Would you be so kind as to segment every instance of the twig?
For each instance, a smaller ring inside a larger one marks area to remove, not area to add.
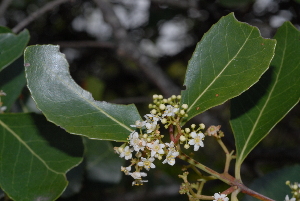
[[[234,192],[235,192],[239,189],[244,193],[261,200],[264,201],[276,201],[272,199],[258,193],[252,190],[245,186],[245,185],[235,178],[227,173],[223,173],[221,174],[215,171],[196,161],[183,153],[182,153],[177,157],[191,164],[208,173],[214,176],[225,183],[229,184],[231,186],[235,186],[239,188]]]
[[[148,57],[144,55],[139,52],[138,47],[135,43],[129,40],[126,29],[122,26],[113,9],[111,4],[106,0],[94,0],[103,13],[103,17],[106,22],[111,25],[113,32],[114,37],[117,42],[119,56],[120,56],[126,59],[129,59],[136,63],[139,68],[143,71],[150,80],[153,83],[160,89],[165,96],[170,96],[174,94],[180,94],[180,88],[173,83],[170,79],[161,69],[161,68],[154,64],[152,60]]]
[[[12,30],[15,33],[17,33],[24,28],[33,21],[42,15],[51,10],[55,7],[59,5],[67,2],[70,1],[70,2],[74,0],[56,0],[48,3],[38,10],[32,13],[26,18],[14,27]]]
[[[2,18],[6,10],[10,4],[11,4],[12,0],[3,0],[0,6],[0,18]]]

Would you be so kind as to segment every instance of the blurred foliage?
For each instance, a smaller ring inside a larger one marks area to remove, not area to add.
[[[135,42],[140,50],[147,55],[167,73],[178,86],[182,86],[187,64],[197,43],[208,29],[223,16],[233,11],[239,21],[246,22],[259,28],[263,37],[272,38],[277,28],[285,21],[289,19],[299,30],[300,24],[300,7],[299,0],[272,0],[268,1],[258,0],[221,0],[217,1],[203,0],[196,0],[196,6],[190,7],[181,7],[158,1],[139,0],[147,4],[138,12],[136,0],[112,0],[116,13],[132,23],[124,24],[131,40]],[[161,93],[135,63],[120,58],[115,47],[116,42],[108,25],[103,21],[100,11],[93,1],[83,0],[76,0],[55,8],[37,19],[27,27],[31,36],[29,44],[61,44],[61,51],[65,53],[69,63],[71,74],[77,83],[93,93],[94,98],[107,101],[127,104],[131,102],[135,102],[141,114],[148,113],[147,106],[154,93]],[[178,195],[178,188],[181,181],[176,177],[182,170],[171,168],[166,165],[156,165],[160,167],[150,171],[149,183],[141,187],[131,187],[131,179],[123,177],[119,185],[106,182],[92,181],[85,174],[80,192],[69,197],[59,198],[63,201],[68,200],[76,201],[87,200],[91,201],[102,200],[157,200],[187,200],[186,196]],[[299,151],[300,137],[300,107],[296,106],[249,155],[242,168],[243,181],[247,186],[255,179],[275,170],[283,167],[287,164],[291,165],[300,163]],[[39,9],[52,0],[26,0],[20,1],[14,0],[0,19],[0,25],[12,28],[33,12]],[[209,110],[198,118],[206,124],[222,125],[222,129],[226,134],[224,140],[230,149],[235,149],[232,134],[228,124],[229,116],[228,103]],[[214,141],[206,140],[206,148],[197,153],[198,159],[208,166],[218,170],[223,166],[224,154],[216,145]],[[222,190],[222,183],[212,182],[203,189],[209,194]],[[91,46],[85,41],[92,41],[100,46]],[[140,13],[145,13],[144,18],[140,17]],[[18,112],[18,107],[13,107],[14,111]],[[25,89],[23,94],[28,94]],[[135,23],[135,19],[141,20]]]

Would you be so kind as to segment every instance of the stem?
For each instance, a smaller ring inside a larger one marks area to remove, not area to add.
[[[225,172],[221,174],[215,171],[196,161],[185,154],[183,153],[182,153],[177,157],[191,164],[208,173],[214,176],[225,183],[231,186],[235,186],[239,188],[236,190],[239,190],[244,193],[261,200],[264,201],[276,201],[272,199],[258,193],[250,189],[243,184],[242,184],[240,180],[238,180],[232,176]]]
[[[173,131],[173,125],[169,125],[169,129],[168,127],[171,141],[173,141],[175,145],[175,141]]]

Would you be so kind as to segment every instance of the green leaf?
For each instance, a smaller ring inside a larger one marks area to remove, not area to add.
[[[94,140],[90,140],[86,138],[84,138],[86,164],[87,176],[90,180],[98,182],[114,183],[118,183],[122,177],[122,173],[120,169],[124,162],[119,156],[119,155],[114,152],[111,142],[105,141]]]
[[[285,184],[288,179],[292,184],[295,182],[299,182],[300,180],[300,165],[293,165],[295,166],[288,167],[269,173],[264,176],[257,179],[249,186],[249,188],[255,191],[272,199],[277,200],[284,200],[286,195],[289,195],[289,198],[293,197],[292,196],[290,187]],[[247,195],[241,200],[246,201],[256,201],[258,200],[250,196]]]
[[[239,95],[259,80],[260,76],[265,72],[269,65],[274,53],[275,45],[276,41],[262,38],[257,28],[244,23],[238,22],[232,13],[220,19],[207,33],[206,33],[198,44],[192,57],[189,62],[184,84],[187,90],[182,91],[182,102],[190,105],[187,111],[189,119],[212,107],[223,103],[229,99]]]
[[[78,136],[71,135],[46,120],[42,115],[32,114],[0,114],[0,147],[1,151],[0,158],[0,182],[1,188],[5,191],[8,196],[17,201],[47,200],[55,200],[64,190],[68,183],[65,175],[67,171],[81,162],[83,153],[83,146],[81,138]]]
[[[129,126],[134,124],[136,120],[142,119],[134,105],[122,105],[112,104],[105,102],[95,101],[89,92],[84,90],[74,82],[69,73],[68,64],[63,54],[59,52],[59,46],[48,45],[40,46],[28,46],[25,51],[25,70],[28,86],[31,92],[32,96],[36,103],[38,108],[44,113],[48,120],[62,127],[72,134],[84,135],[90,138],[108,140],[125,141],[133,129]]]
[[[12,106],[20,94],[22,90],[26,83],[25,74],[23,63],[23,57],[21,57],[18,59],[9,66],[2,71],[0,73],[0,89],[4,91],[7,95],[0,98],[3,103],[3,105],[7,107],[7,109],[5,112],[9,111]]]
[[[250,152],[270,131],[299,101],[300,93],[300,41],[300,32],[289,22],[285,22],[278,30],[274,37],[277,41],[277,45],[274,58],[269,69],[262,77],[260,81],[240,96],[231,101],[231,126],[233,130],[236,143],[237,155],[237,165],[241,164],[245,158]]]
[[[19,57],[21,56],[29,40],[29,33],[26,29],[17,35],[10,33],[8,29],[4,27],[0,27],[0,71],[2,70],[10,64]]]

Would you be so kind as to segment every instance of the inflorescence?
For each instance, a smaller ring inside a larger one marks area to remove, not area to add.
[[[181,95],[176,96],[174,95],[166,100],[162,95],[153,95],[153,104],[149,104],[150,114],[144,115],[145,121],[137,120],[134,125],[130,126],[136,129],[128,136],[128,141],[119,147],[114,148],[115,152],[121,157],[131,161],[131,164],[127,167],[121,167],[121,171],[128,175],[132,176],[134,180],[132,184],[135,185],[141,185],[148,180],[143,180],[143,177],[147,177],[147,173],[142,171],[144,169],[149,170],[156,167],[154,163],[155,160],[162,160],[163,164],[168,164],[172,166],[175,164],[175,159],[180,153],[180,144],[184,144],[184,148],[188,149],[190,145],[194,146],[194,151],[197,151],[200,147],[204,147],[203,141],[205,136],[202,131],[205,129],[205,125],[200,123],[197,127],[194,123],[188,128],[182,129],[180,125],[181,119],[187,117],[188,104],[184,104],[180,105]],[[171,142],[163,142],[164,135],[161,134],[160,129],[162,126],[169,131]],[[219,127],[210,127],[206,134],[217,136],[217,132],[219,131]],[[136,169],[132,172],[132,168]]]

